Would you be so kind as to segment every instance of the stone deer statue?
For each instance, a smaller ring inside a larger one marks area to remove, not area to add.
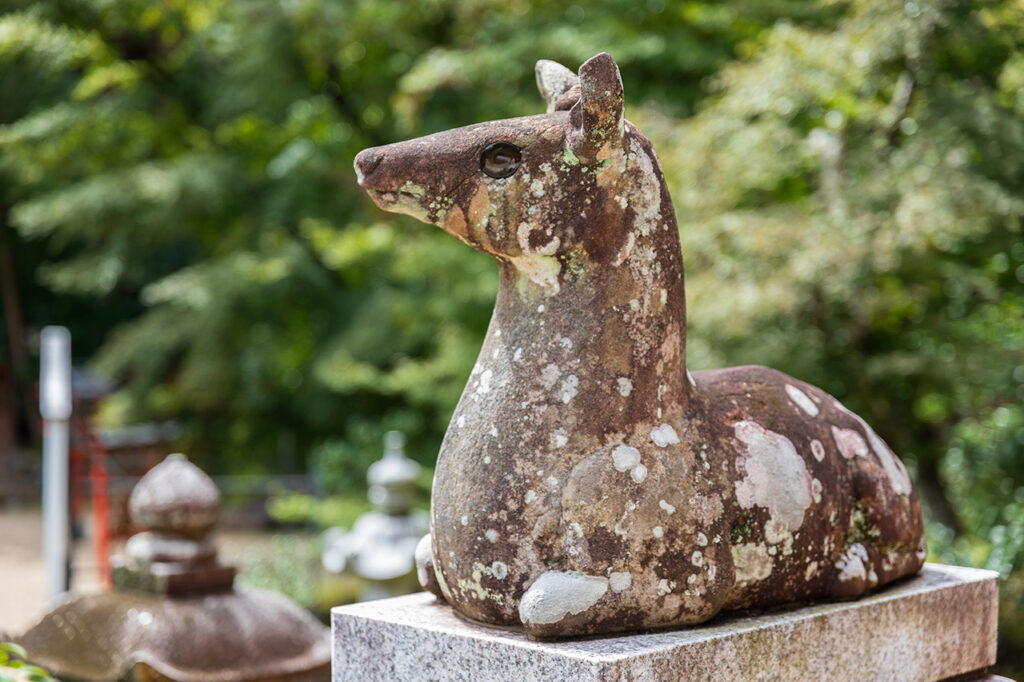
[[[685,306],[681,249],[673,206],[652,145],[623,115],[623,90],[618,67],[610,56],[601,53],[581,65],[578,75],[551,61],[537,62],[537,82],[549,108],[546,114],[488,122],[362,151],[354,161],[358,180],[381,209],[414,215],[497,259],[500,269],[500,289],[485,341],[441,447],[433,487],[431,531],[418,548],[421,583],[464,615],[486,624],[523,627],[530,637],[552,637],[678,626],[703,622],[721,611],[807,600],[851,598],[921,569],[925,554],[919,499],[903,465],[865,422],[823,391],[772,369],[752,366],[688,373],[685,362]]]

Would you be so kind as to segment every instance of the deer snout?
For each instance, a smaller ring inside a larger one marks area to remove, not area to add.
[[[384,158],[385,154],[383,148],[379,147],[372,147],[364,150],[358,153],[354,161],[354,166],[359,186],[366,188],[375,188],[369,180],[373,173],[380,165]]]

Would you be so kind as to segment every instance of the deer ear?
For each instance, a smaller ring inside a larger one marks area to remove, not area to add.
[[[586,61],[579,69],[581,96],[571,111],[571,118],[579,127],[579,137],[574,140],[574,151],[581,159],[598,160],[606,156],[621,143],[624,133],[623,98],[623,87],[618,67],[610,55],[602,53]]]
[[[536,63],[535,71],[538,89],[547,104],[547,112],[550,113],[556,110],[556,106],[560,98],[575,86],[579,85],[579,79],[571,70],[556,62],[542,59]]]

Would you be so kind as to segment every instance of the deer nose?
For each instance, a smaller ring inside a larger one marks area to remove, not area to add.
[[[385,155],[383,150],[379,147],[364,149],[355,157],[354,166],[357,178],[358,184],[363,187],[369,187],[366,181],[381,163]]]

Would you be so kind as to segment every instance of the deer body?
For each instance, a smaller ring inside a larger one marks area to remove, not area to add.
[[[356,159],[357,176],[382,208],[413,214],[498,259],[501,278],[495,311],[476,365],[443,442],[434,479],[430,544],[423,546],[421,582],[465,615],[491,625],[523,625],[530,636],[550,637],[680,625],[708,620],[721,610],[820,598],[849,598],[918,570],[924,558],[920,503],[901,463],[865,423],[820,390],[768,368],[748,367],[688,373],[685,362],[685,307],[682,260],[672,202],[650,142],[622,117],[622,91],[617,66],[606,54],[583,64],[578,77],[551,61],[538,63],[538,83],[549,104],[548,114],[487,123],[364,151]]]

